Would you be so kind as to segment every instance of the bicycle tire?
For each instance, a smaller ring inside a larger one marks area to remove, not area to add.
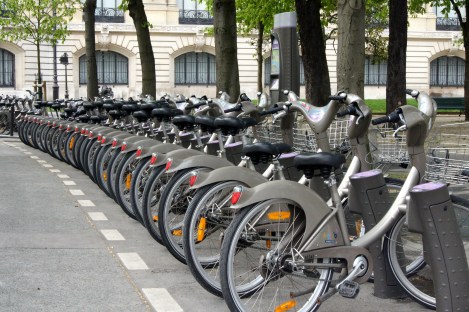
[[[183,223],[184,217],[193,195],[195,195],[196,190],[189,190],[189,179],[193,171],[207,171],[207,168],[187,168],[174,173],[166,185],[159,202],[158,213],[158,224],[163,242],[170,253],[179,261],[186,264],[185,256],[182,245],[182,241]]]
[[[97,178],[98,186],[105,192],[108,197],[112,197],[111,196],[107,188],[107,167],[112,156],[112,152],[111,145],[107,145],[102,148],[97,157],[96,161],[95,170],[95,174]]]
[[[135,216],[130,203],[131,182],[131,178],[136,165],[138,164],[138,160],[135,159],[136,157],[135,153],[131,152],[126,153],[120,162],[116,172],[115,185],[114,183],[116,201],[121,207],[124,212],[131,218],[136,220]]]
[[[385,237],[384,245],[386,258],[398,282],[406,292],[413,300],[426,307],[432,309],[436,309],[436,301],[434,295],[431,268],[423,262],[425,265],[415,270],[414,274],[410,276],[405,274],[402,269],[400,263],[409,257],[419,258],[423,259],[423,250],[421,236],[420,234],[408,232],[405,222],[405,214],[397,221]],[[463,198],[457,196],[451,195],[452,204],[456,214],[466,251],[466,257],[469,257],[469,201]],[[404,255],[398,254],[399,246],[404,251]],[[399,245],[399,238],[402,243]]]
[[[163,244],[160,231],[158,225],[157,219],[158,215],[158,206],[162,191],[163,191],[167,181],[169,180],[169,176],[165,172],[165,165],[160,165],[162,166],[155,167],[151,173],[143,193],[142,208],[142,217],[146,228],[149,233],[158,243]]]
[[[151,173],[150,162],[150,155],[141,159],[132,176],[131,183],[130,203],[134,214],[137,220],[143,225],[144,225],[142,214],[142,208],[143,194],[146,184]]]
[[[211,293],[222,298],[222,291],[219,277],[220,239],[227,227],[238,211],[230,208],[231,204],[230,200],[232,191],[235,186],[243,185],[243,183],[236,181],[226,181],[218,183],[211,184],[198,189],[186,212],[184,220],[183,233],[183,246],[186,262],[192,274],[202,287]]]
[[[331,268],[316,268],[303,270],[297,274],[290,274],[282,269],[283,265],[269,258],[269,252],[283,258],[297,247],[295,242],[300,241],[305,232],[300,228],[304,220],[303,208],[286,199],[270,199],[244,208],[238,213],[225,232],[221,249],[220,268],[220,277],[224,298],[231,311],[271,311],[288,301],[293,303],[296,311],[315,311],[319,307],[318,298],[328,290],[333,271]],[[289,217],[281,220],[268,220],[266,213],[288,213]],[[278,248],[277,243],[283,243],[285,248]],[[325,263],[330,263],[332,259],[323,259]]]

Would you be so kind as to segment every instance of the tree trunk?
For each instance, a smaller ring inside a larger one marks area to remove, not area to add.
[[[214,0],[213,6],[214,18],[214,30],[216,61],[216,78],[217,95],[219,91],[226,91],[230,96],[232,101],[238,98],[240,93],[239,74],[237,55],[237,37],[235,0]]]
[[[98,88],[97,65],[96,60],[95,33],[95,22],[96,0],[86,0],[83,8],[85,27],[86,60],[87,84],[87,96],[90,100],[97,96],[99,92]]]
[[[465,116],[465,121],[469,121],[469,25],[466,20],[465,22],[461,23],[461,25],[463,33],[463,39],[465,51],[465,60],[464,93],[464,100],[465,106],[464,104],[465,110],[464,112]],[[467,0],[466,3],[465,8],[466,12],[469,12],[469,4]]]
[[[406,96],[405,92],[406,86],[406,59],[407,37],[407,2],[400,0],[389,0],[389,36],[388,51],[387,74],[386,97],[386,113],[388,114],[395,110],[398,106],[406,104]]]
[[[338,30],[337,34],[338,40],[337,67],[337,90],[355,94],[363,98],[364,96],[364,73],[365,51],[365,0],[338,0],[338,23],[337,21]]]
[[[258,93],[263,91],[263,78],[262,80],[263,72],[263,55],[262,51],[264,36],[263,38],[264,29],[264,25],[261,21],[260,23],[259,21],[257,29],[258,30],[257,47],[257,58],[258,72],[257,89]]]
[[[133,20],[136,31],[139,49],[142,72],[142,95],[151,95],[152,97],[156,97],[156,85],[155,62],[149,29],[150,25],[147,19],[142,0],[129,0],[129,6],[128,4],[129,13]]]
[[[38,87],[37,91],[38,93],[37,98],[38,100],[42,100],[43,98],[42,85],[41,87],[42,82],[41,71],[41,63],[40,46],[40,42],[36,42],[37,58],[37,81]]]
[[[331,93],[329,73],[326,56],[325,47],[325,40],[320,18],[321,0],[296,0],[296,9],[299,28],[299,35],[301,44],[302,58],[304,69],[306,96],[306,101],[317,106],[325,106],[328,102],[328,98]]]

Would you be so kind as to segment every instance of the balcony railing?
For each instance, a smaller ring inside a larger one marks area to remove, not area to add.
[[[95,22],[104,23],[123,23],[124,21],[124,12],[121,10],[114,8],[108,8],[100,7],[95,10]]]
[[[437,17],[436,24],[436,30],[453,31],[457,31],[461,30],[461,25],[460,27],[459,19],[456,17],[447,18],[443,17]]]
[[[213,25],[213,18],[209,13],[208,11],[204,10],[180,10],[179,13],[179,23],[182,24],[186,24],[207,25]]]

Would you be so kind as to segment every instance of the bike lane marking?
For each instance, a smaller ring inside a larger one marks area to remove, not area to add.
[[[120,241],[125,240],[125,239],[119,231],[115,229],[102,229],[100,231],[105,238],[110,241]]]
[[[165,288],[142,288],[142,291],[147,299],[153,307],[157,312],[183,312],[183,310],[170,294]]]
[[[94,221],[107,221],[108,219],[105,215],[104,213],[100,212],[88,212],[88,214],[91,220]]]
[[[96,205],[90,200],[78,200],[78,204],[79,202],[80,206],[85,207],[93,207]]]
[[[79,196],[85,195],[82,190],[76,189],[71,189],[69,190],[72,195]]]
[[[148,270],[148,267],[141,257],[136,253],[117,253],[117,255],[120,259],[121,261],[128,270]]]

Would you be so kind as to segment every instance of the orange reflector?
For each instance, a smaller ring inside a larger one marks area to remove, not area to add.
[[[172,233],[174,236],[182,236],[183,232],[182,234],[182,229],[176,229],[178,230],[173,230]]]
[[[290,217],[290,211],[279,211],[277,212],[271,212],[267,214],[268,219],[273,220],[280,220],[289,219]]]
[[[73,135],[72,137],[69,144],[69,150],[72,150],[74,145],[75,139],[75,138]]]
[[[242,187],[238,186],[233,189],[233,194],[232,192],[231,201],[232,205],[235,205],[239,200],[241,196],[242,192]]]
[[[131,184],[132,173],[128,173],[126,179],[126,187],[127,191],[129,188],[130,190]]]
[[[158,216],[153,216],[153,220],[154,222],[158,222]]]
[[[140,145],[137,149],[136,153],[136,157],[140,157],[142,153],[142,151],[143,151],[141,146]]]
[[[113,139],[112,146],[112,147],[116,147],[117,143],[117,139]]]
[[[157,159],[157,156],[154,152],[151,157],[150,162],[151,165],[155,164]]]
[[[107,173],[105,172],[103,172],[103,180],[106,181],[107,181]]]
[[[267,240],[266,241],[266,248],[270,249],[271,247],[271,240],[269,239]]]
[[[165,168],[166,171],[168,171],[171,167],[173,159],[172,158],[168,158],[167,161]]]
[[[127,147],[127,143],[125,142],[123,142],[123,145],[121,147],[121,151],[125,151],[125,150]]]
[[[274,312],[280,312],[287,311],[295,307],[296,305],[296,301],[294,300],[290,300],[288,301],[287,301],[278,306],[274,309]]]
[[[189,184],[192,187],[195,183],[197,179],[198,176],[197,173],[195,173],[190,177]]]
[[[199,223],[197,234],[197,241],[199,242],[203,240],[205,235],[206,223],[206,218],[202,217],[201,216]]]

